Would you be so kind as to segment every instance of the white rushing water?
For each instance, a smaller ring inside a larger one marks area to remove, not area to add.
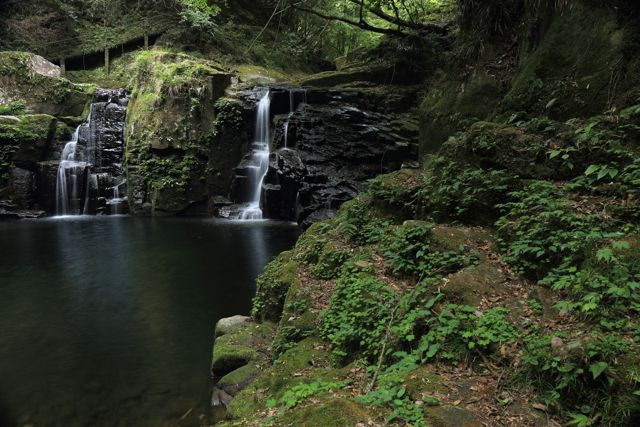
[[[263,182],[268,170],[269,165],[270,123],[270,105],[271,101],[268,89],[258,103],[256,118],[256,130],[254,143],[252,144],[251,165],[249,169],[249,180],[251,188],[251,198],[248,205],[241,210],[240,219],[247,220],[258,220],[263,218],[262,210],[260,206],[260,202]]]
[[[85,163],[76,161],[76,150],[80,126],[78,126],[72,136],[71,140],[67,142],[62,152],[57,174],[56,183],[56,214],[62,216],[71,214],[76,211],[72,208],[71,203],[79,200],[78,193],[79,182],[84,171]]]
[[[90,104],[88,117],[75,131],[70,141],[66,143],[61,155],[56,176],[55,212],[57,216],[82,215],[110,215],[126,213],[127,209],[126,184],[120,153],[124,151],[125,139],[124,129],[126,105],[122,100],[127,98],[123,91],[103,90],[95,102]]]

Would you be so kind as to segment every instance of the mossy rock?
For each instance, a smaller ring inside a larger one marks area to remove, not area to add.
[[[216,386],[232,396],[234,396],[242,390],[247,387],[259,376],[262,371],[259,365],[251,362],[236,369],[222,377],[217,383]]]
[[[476,122],[461,137],[449,139],[443,146],[441,153],[446,157],[453,160],[472,163],[482,168],[506,170],[521,177],[532,178],[545,178],[554,177],[557,173],[548,160],[548,139],[517,127],[489,122]]]
[[[415,401],[422,400],[426,397],[429,397],[437,394],[440,395],[446,395],[449,389],[446,384],[446,382],[441,376],[434,372],[434,368],[430,366],[422,366],[417,369],[408,373],[404,379],[404,385],[409,396]]]
[[[416,194],[424,185],[424,179],[421,169],[402,169],[391,173],[379,176],[369,182],[368,193],[372,195],[374,205],[378,208],[399,219],[410,219],[414,214],[414,209]]]
[[[66,79],[60,77],[58,68],[43,58],[32,53],[6,51],[0,53],[0,106],[13,102],[22,102],[29,113],[62,116],[80,116],[87,104],[91,102],[92,93],[83,86],[75,85]]]
[[[503,92],[496,78],[483,71],[477,72],[467,79],[457,75],[458,70],[449,70],[449,72],[440,74],[433,79],[427,95],[423,100],[420,109],[421,120],[420,139],[420,156],[437,152],[442,145],[448,138],[477,120],[485,120],[491,117],[499,105]]]
[[[441,291],[445,295],[448,302],[454,302],[466,305],[476,306],[486,297],[500,293],[505,293],[507,279],[505,275],[497,266],[485,261],[477,265],[467,267],[447,277],[447,282],[442,286]]]
[[[247,322],[250,322],[250,317],[238,315],[230,317],[221,319],[216,323],[215,332],[215,337],[218,338],[224,335],[234,333],[246,327]]]
[[[350,252],[342,248],[337,248],[332,242],[328,242],[323,247],[318,256],[317,262],[312,265],[310,269],[313,275],[319,279],[328,280],[336,278],[342,265],[350,258]]]
[[[262,371],[259,377],[248,387],[236,395],[229,405],[229,413],[232,418],[249,418],[256,412],[266,407],[267,400],[272,399],[279,400],[285,391],[298,384],[305,382],[311,382],[319,378],[333,379],[337,372],[331,368],[330,353],[318,338],[308,338],[300,342],[280,356],[270,367]]]
[[[269,323],[256,324],[247,322],[243,327],[233,332],[217,338],[214,344],[211,370],[214,376],[218,378],[222,377],[235,370],[249,363],[260,363],[265,361],[267,357],[266,353],[274,334],[275,328],[273,324]]]
[[[56,119],[48,115],[26,115],[21,117],[9,116],[0,116],[0,185],[6,183],[10,169],[15,165],[33,169],[34,164],[44,159],[54,137],[56,128]]]
[[[481,420],[472,412],[463,408],[455,406],[437,406],[435,407],[429,407],[424,409],[425,416],[425,420],[430,427],[475,427],[482,424]]]
[[[468,246],[476,244],[480,242],[487,244],[493,250],[497,249],[495,238],[489,231],[484,228],[477,227],[455,226],[441,224],[437,224],[432,229],[432,236],[434,244],[438,249],[452,251],[457,251],[462,246]],[[411,221],[413,222],[420,223],[419,221]]]
[[[543,37],[540,44],[526,59],[521,69],[513,80],[511,88],[504,100],[502,109],[507,110],[526,111],[536,114],[547,114],[562,120],[574,117],[585,117],[600,113],[605,110],[615,89],[610,86],[612,75],[621,72],[624,67],[624,52],[626,45],[631,39],[630,30],[622,30],[614,10],[588,6],[581,2],[576,2],[563,13],[556,14],[551,26]],[[621,82],[618,93],[623,94],[630,80]]]
[[[309,427],[332,427],[353,426],[361,423],[365,426],[373,417],[372,408],[363,405],[348,398],[325,398],[319,403],[306,406],[302,405],[287,411],[275,420],[274,426]]]
[[[260,321],[266,320],[274,322],[278,322],[281,317],[286,295],[290,287],[299,282],[298,273],[298,263],[293,260],[291,251],[285,251],[268,264],[261,276],[257,278],[257,287],[256,296],[254,297],[252,313],[254,317]]]
[[[311,310],[313,303],[311,296],[303,281],[298,280],[288,289],[283,307],[283,311],[276,336],[273,342],[271,353],[273,358],[277,358],[284,352],[295,345],[298,342],[316,333],[317,327],[317,314],[314,314]]]
[[[215,62],[188,55],[157,50],[138,53],[131,66],[133,88],[127,114],[127,142],[126,165],[128,180],[129,199],[134,214],[145,214],[149,207],[152,215],[175,215],[192,213],[198,206],[202,206],[202,214],[206,214],[206,204],[212,192],[230,188],[233,170],[240,160],[242,146],[234,137],[227,141],[219,135],[223,126],[218,119],[218,115],[225,119],[225,111],[218,111],[218,102],[231,82],[231,75]]]

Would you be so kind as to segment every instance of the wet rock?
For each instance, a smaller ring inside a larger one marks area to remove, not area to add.
[[[406,112],[413,102],[407,100],[408,91],[399,89],[397,98],[392,92],[377,92],[371,88],[303,89],[271,88],[272,136],[272,151],[269,161],[269,168],[262,185],[261,206],[265,218],[296,221],[306,226],[314,222],[333,216],[340,205],[366,189],[368,180],[380,174],[397,170],[407,161],[416,161],[418,125]],[[237,167],[231,198],[237,203],[247,202],[252,173],[256,167],[251,162],[251,156],[247,154]],[[236,95],[247,103],[256,102],[258,90],[253,89]],[[391,109],[385,109],[384,99],[396,99],[400,97],[406,102],[399,102]],[[365,107],[376,106],[373,110]]]
[[[334,210],[366,188],[366,181],[380,174],[399,169],[403,162],[412,157],[411,140],[399,135],[391,126],[386,116],[376,113],[362,110],[354,106],[334,100],[327,105],[314,105],[302,104],[289,119],[287,144],[289,148],[279,150],[271,156],[270,168],[265,179],[265,212],[268,217],[308,223],[332,215],[326,211]],[[277,123],[275,134],[276,146],[283,146],[284,136],[281,131],[282,126]],[[323,210],[323,215],[313,214]]]
[[[15,168],[11,170],[10,183],[10,187],[14,202],[22,209],[27,209],[33,205],[36,188],[36,174],[31,171],[19,168]]]

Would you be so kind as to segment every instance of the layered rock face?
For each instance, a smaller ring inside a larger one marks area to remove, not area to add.
[[[231,82],[231,75],[216,63],[185,55],[159,51],[148,51],[138,55],[135,65],[134,91],[127,121],[128,152],[126,166],[129,183],[128,189],[131,208],[135,215],[206,215],[209,198],[213,195],[225,194],[229,191],[233,168],[242,156],[242,143],[237,140],[245,132],[237,126],[241,121],[242,107],[221,98]]]
[[[379,174],[400,169],[404,163],[416,159],[417,124],[406,112],[410,104],[390,106],[395,98],[388,100],[389,104],[373,102],[367,89],[335,89],[329,90],[272,88],[272,148],[269,167],[262,186],[261,204],[265,218],[296,221],[305,226],[317,221],[333,216],[340,205],[366,189],[367,181]],[[246,157],[237,167],[232,197],[235,202],[245,201],[248,190],[246,177],[250,176],[252,166],[250,157]],[[386,113],[373,111],[377,106]]]
[[[128,205],[125,197],[126,191],[126,183],[123,166],[125,142],[125,129],[126,111],[128,100],[126,93],[122,90],[98,90],[94,95],[94,102],[91,106],[90,119],[87,125],[80,126],[78,133],[78,145],[77,150],[91,167],[87,172],[88,179],[87,200],[85,200],[86,214],[119,214],[128,212]]]

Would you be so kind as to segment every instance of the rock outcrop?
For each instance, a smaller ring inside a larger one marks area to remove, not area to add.
[[[209,196],[219,194],[227,194],[234,167],[239,162],[242,152],[242,144],[237,142],[243,133],[236,125],[241,122],[242,107],[221,99],[231,82],[231,75],[215,63],[182,54],[176,54],[160,51],[149,51],[138,55],[135,65],[134,96],[130,106],[127,124],[128,151],[126,168],[129,182],[129,199],[133,213],[139,215],[151,215],[206,214]]]
[[[379,174],[396,170],[417,159],[417,147],[418,125],[409,112],[413,105],[407,88],[389,91],[362,87],[335,89],[302,89],[272,88],[272,148],[269,169],[263,183],[261,203],[264,217],[298,222],[305,226],[334,215],[340,205],[366,189],[367,181]],[[231,196],[237,202],[245,201],[247,190],[245,177],[250,176],[252,165],[247,156],[236,168],[236,176]],[[238,94],[245,100],[255,99],[254,90]]]

